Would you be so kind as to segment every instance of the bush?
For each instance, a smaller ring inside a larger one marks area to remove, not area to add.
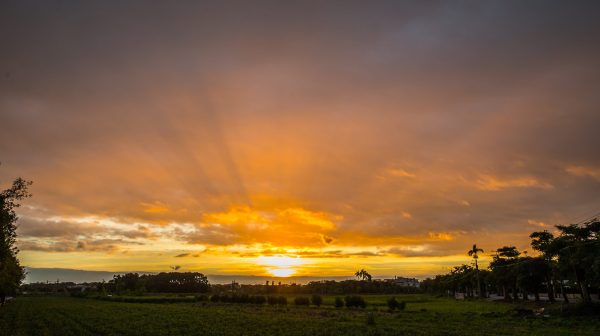
[[[266,303],[267,299],[266,300],[265,296],[259,295],[251,297],[251,299],[252,303],[255,304],[262,305]]]
[[[242,295],[238,295],[237,301],[234,302],[243,303],[250,303],[252,302],[250,296],[247,294],[240,294]]]
[[[207,295],[198,295],[200,296],[196,296],[196,301],[202,302],[210,300],[209,299]]]
[[[278,306],[279,305],[287,305],[288,301],[287,303],[287,298],[284,296],[279,296],[277,299]]]
[[[221,301],[221,299],[219,294],[214,294],[210,297],[210,301],[213,302],[217,302]]]
[[[550,309],[545,313],[549,313],[553,315],[558,315],[566,317],[596,316],[600,316],[600,303],[585,303],[581,302],[576,304],[571,305],[567,304],[563,304],[557,309]]]
[[[296,297],[294,300],[294,304],[297,306],[308,306],[310,305],[310,301],[308,297]]]
[[[276,305],[278,302],[278,298],[275,296],[268,296],[267,301],[268,304],[271,305]]]
[[[387,304],[390,311],[393,311],[397,309],[399,304],[395,297],[392,297],[387,300]]]
[[[347,308],[356,307],[364,308],[366,307],[366,303],[363,297],[355,295],[350,295],[352,296],[346,296],[345,299],[345,304]]]
[[[336,308],[342,308],[344,306],[344,302],[341,297],[337,297],[335,298],[335,302],[334,304]]]
[[[406,306],[406,302],[404,301],[397,301],[395,297],[391,297],[391,298],[387,300],[387,304],[389,308],[390,311],[399,310],[404,310]]]
[[[322,304],[322,297],[319,295],[313,295],[311,298],[312,304],[318,307]]]
[[[367,319],[366,324],[369,325],[374,326],[375,324],[375,318],[373,313],[372,312],[367,315]]]

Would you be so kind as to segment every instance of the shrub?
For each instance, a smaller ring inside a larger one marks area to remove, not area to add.
[[[366,324],[369,325],[374,326],[375,324],[375,318],[373,313],[372,312],[367,315],[367,319]]]
[[[287,303],[287,298],[284,296],[279,296],[277,299],[278,306],[279,305],[287,305],[288,301]]]
[[[251,297],[251,300],[253,304],[263,305],[268,300],[264,297],[266,296],[259,295]]]
[[[581,302],[573,305],[561,305],[558,310],[550,310],[551,313],[567,317],[584,316],[600,316],[600,303],[585,303]]]
[[[213,302],[219,302],[221,299],[219,294],[214,294],[210,297],[210,301]]]
[[[344,306],[344,302],[341,297],[337,297],[335,298],[335,302],[334,304],[336,308],[342,308]]]
[[[231,293],[233,294],[226,296],[229,298],[229,302],[237,303],[241,303],[242,302],[242,298],[236,293]]]
[[[209,299],[207,295],[198,295],[200,296],[196,296],[196,301],[202,302],[204,301],[208,301]]]
[[[275,296],[268,296],[267,301],[268,304],[271,305],[276,305],[278,302],[278,298]]]
[[[395,297],[392,297],[387,300],[387,304],[390,311],[393,311],[397,309],[400,303],[397,301]]]
[[[236,302],[243,303],[252,303],[252,302],[249,295],[247,294],[242,294],[238,296],[238,301]]]
[[[397,306],[398,310],[405,310],[406,306],[406,302],[404,301],[400,301],[398,307]]]
[[[294,300],[294,304],[297,306],[306,306],[310,305],[310,301],[308,297],[296,297]]]
[[[366,303],[363,297],[355,295],[345,296],[345,305],[350,308],[353,307],[357,307],[364,308],[366,307]]]
[[[311,298],[312,304],[318,307],[322,304],[322,297],[319,295],[313,295]]]

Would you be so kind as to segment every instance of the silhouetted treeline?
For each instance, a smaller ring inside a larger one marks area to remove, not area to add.
[[[36,283],[24,284],[20,286],[20,291],[22,292],[36,294],[42,294],[62,292],[66,291],[68,287],[69,288],[77,285],[73,282],[38,282]]]
[[[260,294],[264,295],[277,294],[310,294],[333,295],[356,294],[398,294],[421,293],[422,291],[418,288],[401,286],[393,282],[381,280],[367,281],[348,280],[342,281],[327,280],[325,281],[314,281],[304,285],[298,284],[283,284],[271,282],[268,284],[245,285],[231,284],[219,284],[211,286],[213,292],[220,292],[237,291],[249,294]]]
[[[146,274],[140,275],[136,273],[129,273],[122,275],[115,275],[114,278],[107,283],[101,285],[103,291],[121,294],[125,292],[136,294],[140,294],[146,292],[171,293],[201,293],[210,291],[210,286],[207,278],[202,273],[194,272],[164,272],[157,274]]]
[[[594,219],[579,225],[557,226],[558,236],[546,231],[534,232],[530,235],[532,248],[539,252],[539,256],[531,257],[519,251],[513,246],[505,246],[496,250],[488,270],[479,270],[481,288],[478,290],[476,281],[477,269],[467,265],[456,266],[450,273],[423,280],[421,287],[427,292],[453,295],[458,292],[463,293],[468,297],[473,296],[480,290],[484,297],[491,293],[496,293],[509,300],[528,299],[532,296],[536,300],[540,300],[540,293],[546,293],[549,301],[554,301],[557,296],[568,302],[567,293],[579,293],[584,302],[591,302],[591,292],[598,292],[600,285],[600,221]]]

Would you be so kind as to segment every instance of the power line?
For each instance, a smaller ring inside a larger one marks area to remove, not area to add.
[[[600,217],[600,211],[598,212],[597,212],[592,215],[587,217],[583,217],[584,218],[578,221],[574,222],[575,225],[579,225],[587,222],[597,218]],[[582,217],[578,217],[581,218],[583,218]]]

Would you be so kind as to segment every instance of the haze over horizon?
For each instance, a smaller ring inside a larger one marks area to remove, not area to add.
[[[18,247],[21,264],[32,268],[64,268],[121,272],[140,270],[159,273],[177,264],[183,270],[222,275],[291,276],[350,276],[363,267],[374,275],[431,276],[471,260],[465,253],[475,243],[486,251],[480,258],[484,268],[492,251],[506,244],[530,251],[528,235],[533,231],[552,230],[554,225],[574,223],[600,212],[600,155],[597,137],[600,120],[600,26],[598,2],[520,1],[485,2],[387,1],[370,2],[334,1],[117,2],[2,1],[0,13],[0,190],[18,176],[33,181],[32,196],[19,209]]]

